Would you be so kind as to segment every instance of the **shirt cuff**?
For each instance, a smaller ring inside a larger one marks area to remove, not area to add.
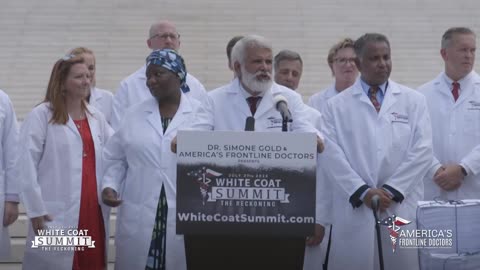
[[[360,199],[363,203],[365,197],[367,193],[370,189],[371,188],[369,188],[365,190],[360,197]]]
[[[469,176],[473,174],[473,171],[468,167],[470,166],[468,166],[464,163],[460,163],[459,165],[464,168],[467,174],[467,176]]]
[[[349,201],[351,204],[353,208],[357,208],[361,206],[363,202],[361,199],[361,196],[364,195],[365,191],[369,189],[370,187],[367,185],[365,184],[360,187],[350,196]]]
[[[6,193],[5,196],[5,201],[19,203],[20,201],[18,194],[16,194]]]

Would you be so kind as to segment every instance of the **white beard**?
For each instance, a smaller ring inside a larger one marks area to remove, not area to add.
[[[266,73],[270,78],[271,79],[265,80],[257,80],[256,76],[261,74],[265,74],[265,72],[259,71],[254,74],[253,73],[249,73],[242,65],[241,68],[241,82],[250,90],[257,94],[263,93],[270,89],[272,86],[273,82],[272,78],[271,73],[267,72]]]

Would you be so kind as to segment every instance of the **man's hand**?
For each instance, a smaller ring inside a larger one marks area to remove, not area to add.
[[[325,232],[325,228],[321,225],[319,224],[315,224],[315,228],[314,235],[306,238],[306,245],[309,246],[315,246],[319,245],[322,241],[324,237]]]
[[[176,136],[172,139],[171,144],[171,150],[173,153],[177,153],[177,138]]]
[[[367,207],[371,208],[372,210],[372,198],[375,194],[379,196],[379,208],[380,212],[383,212],[390,207],[393,201],[390,194],[386,191],[382,189],[372,188],[367,191],[367,193],[363,200]]]
[[[6,227],[10,225],[16,221],[14,220],[17,220],[19,213],[18,206],[18,202],[15,202],[5,201],[4,213],[3,220],[3,226]]]
[[[325,147],[324,144],[323,140],[319,137],[317,135],[317,151],[318,153],[322,153],[323,152]]]
[[[48,215],[45,215],[43,216],[42,216],[31,218],[31,222],[33,231],[37,236],[38,234],[38,230],[41,230],[45,228],[45,223],[46,221],[50,221],[54,220]]]
[[[117,192],[111,188],[107,187],[108,188],[103,189],[102,194],[102,199],[103,203],[111,207],[116,207],[120,205],[123,201],[118,199],[117,194]]]
[[[436,173],[433,180],[439,187],[446,191],[452,191],[458,189],[462,185],[464,177],[461,166],[457,164],[451,164],[449,165],[445,165],[438,169]]]

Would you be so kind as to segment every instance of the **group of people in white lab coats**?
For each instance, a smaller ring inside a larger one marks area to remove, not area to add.
[[[328,235],[328,225],[333,223],[333,236],[325,237],[321,245],[308,247],[305,252],[304,269],[317,269],[323,263],[329,269],[378,269],[378,256],[374,240],[373,221],[369,205],[373,191],[383,198],[381,219],[395,214],[413,221],[407,229],[415,228],[415,210],[417,200],[447,200],[480,199],[477,176],[480,157],[478,153],[480,140],[477,101],[478,74],[473,71],[476,37],[472,30],[464,27],[455,27],[447,30],[442,38],[440,53],[445,63],[445,70],[437,78],[418,89],[426,98],[389,80],[391,64],[388,40],[380,35],[368,34],[355,41],[346,39],[334,45],[330,51],[327,60],[335,80],[332,86],[312,96],[307,103],[322,113],[324,122],[322,127],[327,139],[325,154],[320,155],[317,184],[323,187],[317,193],[317,211],[321,216],[320,221]],[[296,91],[302,72],[302,61],[298,53],[286,50],[278,53],[275,59],[275,81]],[[384,249],[392,245],[385,229],[382,239],[387,269],[418,269],[417,251],[402,249],[393,254],[390,249]],[[378,116],[370,125],[368,113],[362,112],[362,103],[355,104],[355,97],[374,108]],[[380,86],[372,99],[369,94],[371,84]],[[366,42],[379,44],[369,48],[366,54],[362,53]],[[366,57],[377,58],[375,65],[370,64]],[[329,147],[328,139],[334,141],[334,147]],[[384,122],[391,123],[390,132]],[[399,101],[408,96],[408,103]],[[370,83],[375,77],[379,77],[377,82]],[[430,163],[429,152],[433,159]],[[403,127],[396,123],[405,123]],[[361,74],[359,79],[357,67]],[[382,50],[384,58],[381,62]]]
[[[346,39],[334,45],[327,59],[336,81],[328,90],[311,97],[308,108],[296,91],[304,63],[295,52],[283,51],[275,59],[275,83],[272,45],[264,37],[252,35],[237,39],[228,58],[236,77],[227,84],[207,93],[201,83],[188,73],[183,58],[179,55],[180,36],[172,22],[163,21],[151,26],[147,44],[152,50],[144,66],[122,81],[115,96],[95,87],[95,57],[90,49],[78,47],[55,63],[44,100],[28,114],[19,133],[13,107],[7,95],[0,91],[0,158],[0,222],[0,256],[8,254],[8,226],[18,218],[18,202],[23,202],[30,223],[23,269],[106,269],[109,234],[109,218],[111,207],[118,207],[116,233],[116,269],[187,269],[184,237],[175,233],[176,191],[176,133],[179,129],[244,131],[246,117],[254,117],[254,131],[281,132],[280,115],[274,108],[274,96],[281,95],[287,100],[294,121],[290,125],[291,132],[312,132],[317,134],[318,167],[317,176],[317,214],[315,234],[307,239],[289,239],[273,242],[269,237],[210,239],[198,254],[225,254],[213,267],[224,268],[229,266],[246,269],[291,269],[305,255],[304,269],[320,269],[322,261],[315,258],[314,248],[322,241],[322,256],[326,247],[325,227],[332,225],[328,269],[379,269],[372,211],[372,197],[379,197],[380,218],[396,215],[411,221],[408,228],[415,228],[415,211],[418,200],[438,198],[457,200],[479,198],[480,146],[480,76],[473,71],[476,37],[471,29],[460,27],[448,29],[442,37],[441,55],[445,63],[445,71],[417,91],[390,80],[392,63],[389,39],[382,34],[368,33],[355,40]],[[43,229],[68,228],[88,229],[97,247],[86,251],[47,251],[31,248],[32,239]],[[383,249],[386,269],[418,269],[417,249]],[[384,248],[391,246],[388,232],[384,230],[381,236]],[[261,252],[274,246],[281,256]],[[212,266],[211,262],[197,258],[196,265]],[[240,245],[246,253],[234,255]],[[312,250],[303,250],[307,242]]]

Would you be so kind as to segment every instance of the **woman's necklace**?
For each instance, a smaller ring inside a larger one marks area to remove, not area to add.
[[[81,137],[82,137],[83,127],[84,127],[83,123],[85,119],[80,119],[82,120],[74,120],[74,122],[79,132]],[[83,144],[83,156],[84,158],[87,157],[87,150],[85,144]]]

